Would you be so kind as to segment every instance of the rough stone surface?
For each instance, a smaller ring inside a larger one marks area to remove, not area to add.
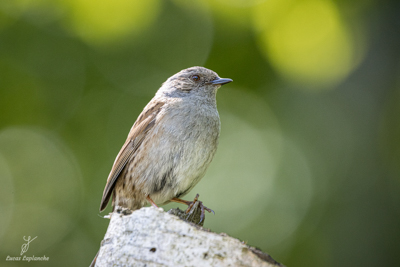
[[[162,210],[151,207],[146,207],[131,213],[122,211],[116,212],[111,215],[111,221],[97,257],[96,266],[144,266],[148,267],[157,266],[283,266],[276,262],[267,254],[248,246],[236,239],[224,234],[216,234],[192,223],[188,223],[173,215],[167,213]]]

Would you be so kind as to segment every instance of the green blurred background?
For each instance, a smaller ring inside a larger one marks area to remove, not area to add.
[[[27,266],[27,262],[6,262],[6,256],[19,256],[24,236],[38,237],[30,245],[27,256],[48,256],[49,262],[30,262],[29,266],[88,266],[98,249],[109,221],[100,217],[98,210],[104,186],[113,162],[137,116],[167,78],[184,68],[199,65],[215,70],[221,77],[232,78],[234,82],[221,88],[217,96],[222,125],[219,149],[205,177],[185,198],[191,200],[197,192],[207,206],[215,210],[216,216],[207,214],[205,226],[216,232],[225,232],[263,250],[287,266],[396,266],[400,260],[400,88],[400,1],[370,0],[207,0],[201,1],[122,0],[0,0],[0,266]],[[179,206],[175,203],[163,209]]]

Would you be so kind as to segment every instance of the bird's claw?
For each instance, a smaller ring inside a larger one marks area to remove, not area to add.
[[[200,223],[204,220],[205,214],[205,210],[209,212],[210,213],[212,212],[215,216],[215,212],[211,209],[210,209],[203,205],[202,201],[198,201],[199,195],[200,194],[196,194],[194,200],[189,202],[187,210],[184,212],[189,213],[194,211],[193,208],[196,208],[197,205],[194,205],[197,203],[200,208],[201,212],[200,219],[199,223]]]

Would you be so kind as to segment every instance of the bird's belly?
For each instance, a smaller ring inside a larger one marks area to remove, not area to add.
[[[206,131],[192,132],[184,131],[188,134],[184,135],[176,131],[171,131],[163,133],[168,137],[165,142],[160,142],[158,146],[154,146],[151,153],[155,158],[153,168],[158,170],[148,176],[146,183],[147,192],[155,203],[160,204],[167,202],[174,197],[179,197],[188,193],[200,180],[204,176],[205,172],[211,161],[215,153],[217,146],[219,134],[219,125],[215,124]]]

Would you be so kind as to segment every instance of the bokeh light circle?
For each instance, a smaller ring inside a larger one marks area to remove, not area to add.
[[[356,45],[348,27],[342,18],[339,9],[332,1],[326,0],[319,1],[315,0],[297,1],[290,1],[270,0],[254,8],[254,24],[259,37],[261,50],[271,63],[286,80],[321,88],[336,84],[345,78],[354,68],[357,62]]]
[[[83,184],[79,168],[72,154],[60,139],[46,131],[24,127],[12,127],[0,131],[0,152],[3,159],[1,163],[6,163],[13,180],[4,184],[14,197],[13,215],[4,235],[1,239],[0,250],[16,253],[8,250],[21,246],[23,235],[39,236],[42,240],[41,245],[38,245],[38,249],[44,249],[59,241],[71,228],[73,219],[80,215],[80,204],[83,198]]]
[[[91,45],[99,47],[108,46],[122,41],[131,35],[136,35],[140,33],[154,22],[160,12],[160,0],[148,0],[144,1],[136,0],[72,0],[66,2],[67,15],[65,21],[65,25],[75,33],[82,38],[82,40]]]

